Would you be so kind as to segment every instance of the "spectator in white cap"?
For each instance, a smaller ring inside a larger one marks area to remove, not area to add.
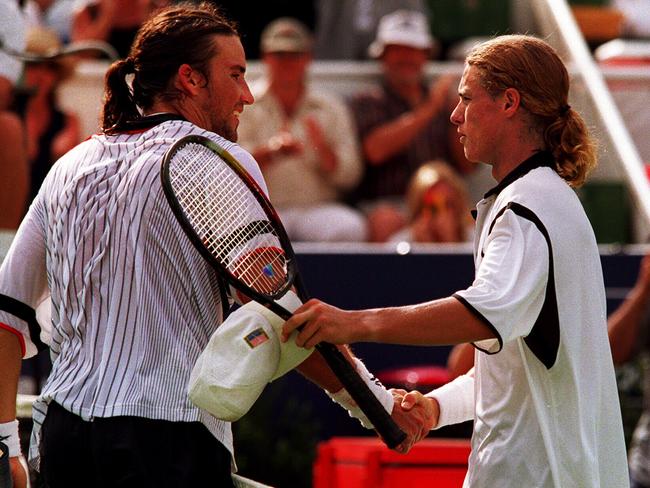
[[[291,239],[298,241],[365,241],[367,236],[366,222],[362,213],[341,202],[344,193],[356,185],[361,177],[362,168],[359,149],[348,107],[333,94],[313,89],[306,78],[312,58],[312,36],[305,26],[295,19],[284,17],[271,22],[262,33],[261,40],[262,59],[268,69],[266,82],[252,88],[256,102],[242,114],[240,121],[239,143],[251,152],[260,165],[269,189],[270,199],[278,211]]]
[[[454,154],[451,144],[458,144],[452,136],[448,119],[452,105],[451,78],[440,78],[428,86],[425,81],[424,67],[437,51],[437,42],[430,34],[427,17],[419,11],[398,10],[383,17],[379,22],[375,41],[369,46],[369,55],[381,61],[383,76],[382,84],[369,91],[357,94],[350,103],[355,116],[365,164],[364,178],[354,193],[354,202],[367,212],[372,241],[382,242],[406,224],[404,197],[410,178],[422,163],[437,159],[451,161]],[[463,157],[455,166],[468,165]]]

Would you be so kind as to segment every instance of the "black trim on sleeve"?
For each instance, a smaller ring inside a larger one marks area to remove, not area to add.
[[[36,319],[36,314],[34,309],[26,304],[4,294],[0,294],[0,310],[7,312],[24,321],[28,324],[29,331],[31,340],[39,351],[45,350],[49,347],[43,343],[40,338],[40,326]]]
[[[506,210],[510,210],[519,216],[533,223],[543,235],[547,243],[549,256],[549,270],[544,302],[539,315],[529,335],[524,338],[525,343],[540,361],[549,369],[555,364],[559,348],[560,336],[559,316],[555,286],[553,252],[550,237],[547,230],[537,215],[531,210],[516,202],[510,202],[499,212],[491,224],[489,232],[493,229],[496,221]]]
[[[477,318],[487,326],[495,335],[499,343],[499,351],[491,352],[477,346],[476,343],[473,343],[474,347],[488,354],[495,354],[501,350],[503,346],[503,341],[498,331],[490,321],[484,316],[475,308],[463,297],[457,293],[454,293],[452,296],[456,299],[463,305]]]

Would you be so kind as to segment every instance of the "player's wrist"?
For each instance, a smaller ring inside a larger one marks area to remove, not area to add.
[[[352,332],[354,338],[349,343],[360,342],[381,342],[380,331],[379,325],[382,322],[377,317],[379,310],[371,310],[373,311],[362,312],[358,312],[358,316],[356,321],[358,325]]]
[[[448,425],[460,423],[472,419],[474,412],[474,378],[469,375],[461,375],[452,381],[426,394],[425,397],[435,400],[436,404],[437,417],[436,422],[433,428],[439,428]]]
[[[434,429],[438,426],[440,415],[440,405],[438,401],[435,397],[429,396],[425,396],[425,401],[429,401],[425,410],[427,414],[428,430]]]
[[[22,451],[21,450],[19,432],[19,425],[18,420],[0,423],[0,442],[4,443],[8,448],[10,458],[11,457],[15,457],[21,455]]]
[[[386,411],[391,415],[394,404],[394,399],[392,393],[386,389],[376,377],[370,373],[362,362],[358,358],[353,358],[354,365],[360,377],[379,401]],[[358,406],[350,394],[343,388],[333,393],[327,392],[331,399],[346,409],[351,417],[358,419],[365,428],[372,429],[374,426],[363,412]]]

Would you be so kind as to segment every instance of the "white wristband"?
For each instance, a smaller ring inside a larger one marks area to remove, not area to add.
[[[6,423],[0,423],[0,442],[3,442],[8,448],[10,457],[15,457],[21,455],[21,450],[19,434],[19,424],[17,419]]]
[[[353,358],[355,368],[363,380],[389,414],[391,414],[394,404],[394,400],[392,395],[381,383],[375,376],[370,373],[362,362],[357,358]],[[326,392],[331,399],[347,410],[350,416],[358,419],[363,426],[368,429],[375,428],[347,391],[344,388],[334,393]]]
[[[438,422],[434,429],[437,429],[446,425],[460,423],[474,418],[475,407],[474,396],[474,379],[473,374],[466,374],[458,377],[441,387],[426,394],[425,396],[436,399],[439,405],[440,412]]]

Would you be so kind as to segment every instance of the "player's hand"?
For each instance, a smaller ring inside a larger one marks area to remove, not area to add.
[[[295,311],[293,315],[283,326],[281,341],[286,342],[293,331],[302,327],[296,337],[296,346],[310,348],[321,342],[328,342],[334,344],[348,344],[362,340],[364,336],[360,312],[342,310],[315,299],[311,299]]]
[[[407,453],[417,442],[426,437],[431,429],[437,424],[439,415],[439,406],[435,399],[426,397],[419,392],[415,391],[409,392],[399,389],[390,390],[394,397],[395,401],[392,416],[395,421],[408,436],[395,450],[403,454]]]
[[[9,460],[11,473],[13,480],[13,484],[14,488],[27,488],[27,473],[21,461],[20,457],[11,457]]]

